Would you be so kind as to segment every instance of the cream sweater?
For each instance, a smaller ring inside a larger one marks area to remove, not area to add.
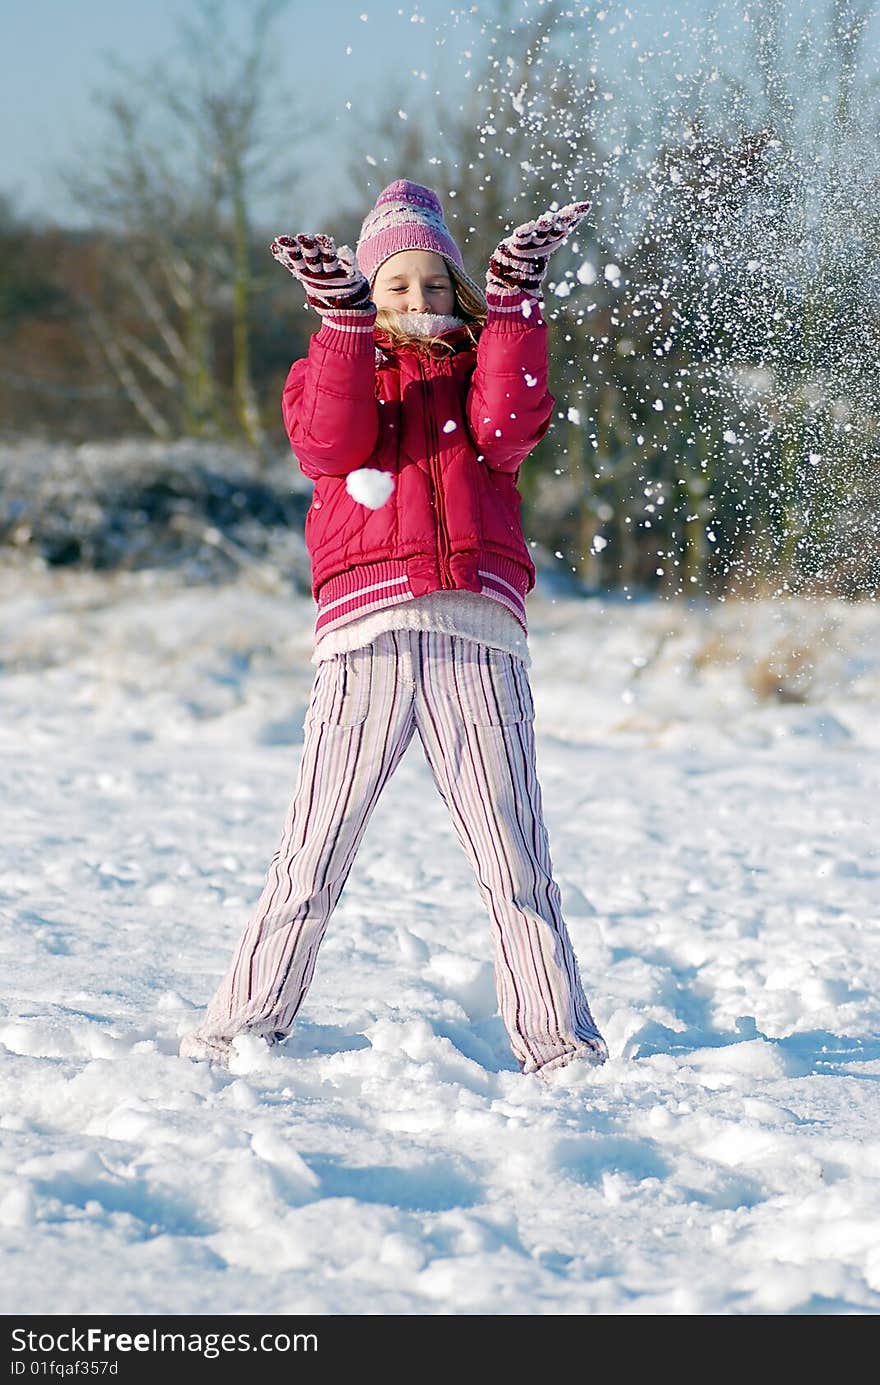
[[[311,663],[317,664],[340,653],[363,647],[383,632],[400,629],[429,631],[457,636],[506,651],[530,667],[526,634],[518,620],[498,602],[477,593],[458,591],[438,591],[361,616],[322,635],[316,642]]]

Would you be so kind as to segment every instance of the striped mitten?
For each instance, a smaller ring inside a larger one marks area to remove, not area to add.
[[[529,315],[523,305],[542,301],[541,286],[546,273],[550,256],[581,221],[592,204],[583,200],[554,211],[547,211],[536,219],[522,224],[500,243],[490,258],[486,278],[488,307],[496,312],[515,312]]]
[[[274,258],[305,286],[307,302],[320,314],[323,322],[345,330],[372,329],[376,311],[367,279],[357,268],[353,252],[346,246],[336,248],[331,237],[322,234],[310,235],[299,234],[293,237],[279,236],[271,243],[270,250]]]

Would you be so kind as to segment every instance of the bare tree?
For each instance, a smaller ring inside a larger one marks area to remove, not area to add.
[[[156,434],[226,432],[240,436],[259,451],[264,439],[251,362],[251,318],[254,283],[252,209],[277,146],[272,137],[281,104],[273,44],[276,23],[289,0],[251,0],[233,9],[228,0],[196,0],[188,17],[179,23],[178,44],[168,61],[140,72],[117,67],[109,84],[97,97],[104,111],[107,135],[103,150],[90,150],[68,182],[76,198],[106,233],[105,271],[113,286],[113,311],[82,294],[81,308],[113,372],[139,414]],[[244,38],[235,37],[245,9]],[[273,172],[289,181],[293,170]]]

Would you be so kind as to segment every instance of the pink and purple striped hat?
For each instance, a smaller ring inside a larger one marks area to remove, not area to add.
[[[431,188],[400,178],[388,185],[379,195],[374,206],[364,219],[356,249],[357,264],[372,288],[379,267],[393,255],[402,251],[418,249],[439,254],[446,262],[454,279],[466,285],[484,302],[484,292],[465,271],[461,253],[446,223],[440,198]]]

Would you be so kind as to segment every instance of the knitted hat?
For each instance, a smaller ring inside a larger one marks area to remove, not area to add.
[[[364,219],[356,249],[357,264],[372,288],[379,267],[394,254],[407,250],[424,250],[438,254],[446,261],[452,277],[470,288],[482,303],[486,300],[484,292],[465,271],[461,253],[445,222],[442,205],[438,196],[432,189],[404,179],[399,179],[388,185],[379,195],[374,206]]]

